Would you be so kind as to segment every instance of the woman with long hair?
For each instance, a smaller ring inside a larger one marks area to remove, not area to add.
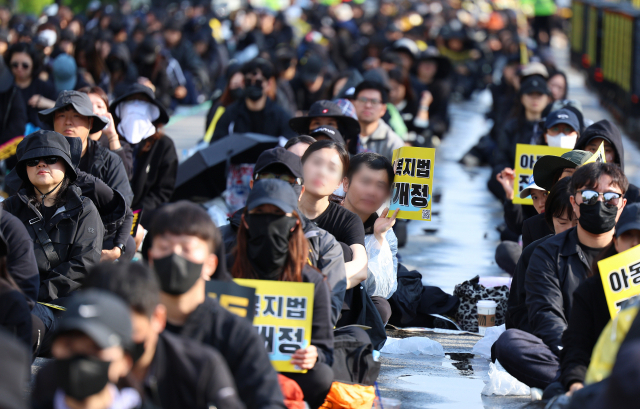
[[[313,316],[310,345],[295,351],[291,357],[291,364],[308,371],[304,373],[282,373],[297,382],[304,394],[305,399],[313,409],[320,407],[323,403],[333,380],[333,326],[331,322],[331,309],[329,288],[321,273],[307,263],[308,245],[297,209],[298,197],[289,183],[276,179],[257,180],[249,195],[239,228],[232,273],[235,278],[241,278],[293,282],[314,283]]]
[[[349,155],[343,145],[331,140],[323,140],[314,143],[307,149],[301,159],[303,165],[304,183],[305,189],[298,207],[301,212],[319,227],[331,233],[342,246],[344,255],[348,289],[353,288],[367,278],[367,255],[364,242],[365,236],[363,224],[358,216],[331,200],[333,192],[342,184],[349,166]]]

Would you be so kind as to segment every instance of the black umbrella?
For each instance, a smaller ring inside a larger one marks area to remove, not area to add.
[[[231,134],[213,143],[208,147],[199,151],[178,166],[175,190],[172,197],[172,201],[183,200],[191,200],[195,202],[205,202],[220,195],[226,188],[227,171],[230,164],[255,163],[260,154],[265,150],[278,146],[279,138],[255,133],[246,133],[242,134]]]

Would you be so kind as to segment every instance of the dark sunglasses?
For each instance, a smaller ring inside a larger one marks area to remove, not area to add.
[[[248,87],[252,85],[256,86],[257,87],[262,87],[263,80],[261,79],[255,79],[245,78],[245,86]]]
[[[286,182],[292,185],[302,185],[302,178],[297,178],[293,176],[285,174],[277,174],[268,172],[266,173],[261,173],[256,176],[255,180],[270,179],[278,179]]]
[[[11,63],[11,65],[12,68],[17,68],[21,66],[22,66],[22,68],[26,70],[26,68],[27,70],[30,66],[31,65],[25,62],[20,63],[19,62],[15,62]]]
[[[47,157],[30,159],[25,161],[25,164],[30,167],[37,167],[41,160],[43,160],[47,165],[51,165],[57,163],[59,159],[58,157],[53,156],[51,157]]]
[[[582,197],[584,203],[588,205],[592,205],[596,204],[600,195],[602,195],[604,200],[605,204],[613,206],[617,206],[622,194],[611,192],[600,193],[592,190],[581,190],[580,193]]]

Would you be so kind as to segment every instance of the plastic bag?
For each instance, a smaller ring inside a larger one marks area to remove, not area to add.
[[[482,356],[482,357],[487,359],[491,359],[491,348],[492,346],[500,336],[503,332],[507,331],[504,324],[497,327],[491,327],[487,328],[484,337],[475,344],[472,350],[473,354]]]
[[[378,296],[387,299],[393,295],[397,289],[397,259],[394,258],[392,250],[392,244],[397,252],[397,240],[391,228],[386,234],[381,246],[373,234],[367,234],[365,237],[365,246],[368,257],[368,276],[365,282],[365,287],[369,296]]]
[[[217,227],[229,224],[228,217],[229,210],[225,202],[221,197],[218,197],[203,204],[207,210],[207,212]]]
[[[481,393],[482,395],[489,396],[493,395],[502,396],[529,396],[531,392],[529,387],[515,378],[502,368],[498,361],[495,364],[490,362],[490,368],[488,373],[483,380],[486,384]]]
[[[444,356],[444,351],[441,344],[426,337],[412,337],[401,339],[399,339],[388,337],[384,346],[381,350],[382,353],[395,354],[402,355],[406,354],[423,355]]]

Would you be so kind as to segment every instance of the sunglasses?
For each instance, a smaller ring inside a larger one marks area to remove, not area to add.
[[[46,163],[44,164],[51,165],[57,163],[59,159],[58,157],[53,156],[51,157],[47,157],[28,159],[30,160],[25,161],[25,164],[30,167],[37,167],[41,160],[42,160]]]
[[[19,62],[15,62],[11,63],[11,65],[12,68],[17,68],[21,66],[22,66],[22,68],[26,70],[26,68],[27,70],[30,66],[31,65],[25,62],[20,63]]]
[[[580,192],[584,203],[588,205],[593,205],[597,203],[599,196],[603,195],[604,203],[607,205],[613,206],[617,206],[622,194],[611,192],[600,193],[592,190],[584,190]]]
[[[255,180],[270,179],[278,179],[286,182],[292,185],[302,185],[302,179],[294,177],[290,175],[285,174],[265,173],[261,173],[257,175]]]
[[[253,85],[259,88],[262,87],[263,80],[261,79],[255,79],[245,78],[244,82],[246,87]]]

